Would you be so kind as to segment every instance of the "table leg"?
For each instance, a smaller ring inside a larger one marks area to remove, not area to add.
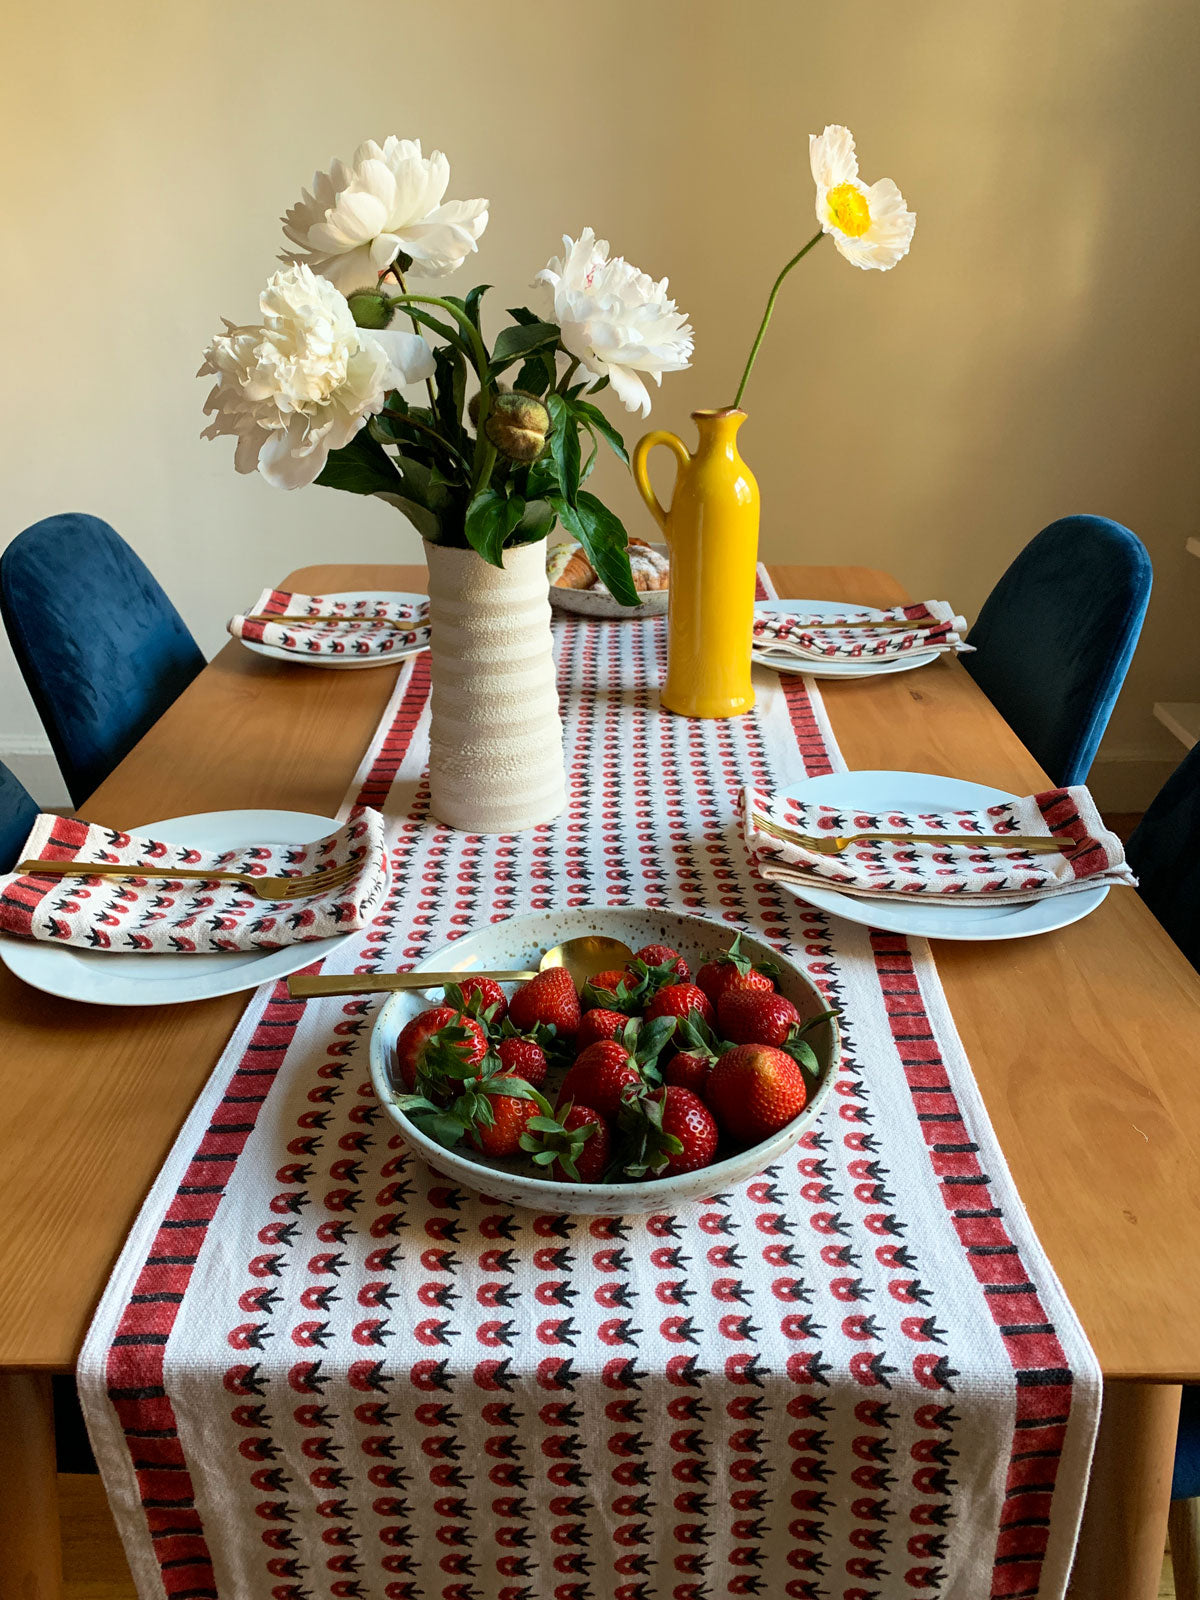
[[[1115,1381],[1105,1383],[1100,1426],[1074,1569],[1068,1591],[1069,1600],[1156,1600],[1162,1570],[1180,1397],[1179,1386]]]
[[[0,1474],[0,1600],[61,1600],[62,1568],[57,1493],[53,1403],[50,1375],[0,1372],[0,1435],[3,1439],[4,1470]]]

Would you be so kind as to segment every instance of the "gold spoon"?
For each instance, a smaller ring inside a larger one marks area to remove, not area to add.
[[[425,990],[459,982],[477,971],[466,961],[458,969],[439,972],[422,971],[334,976],[294,974],[288,980],[289,995],[297,999],[398,991]],[[598,973],[624,964],[634,958],[632,949],[621,940],[596,935],[573,938],[547,950],[540,959],[537,972],[561,966],[568,971],[577,990]],[[477,972],[501,982],[527,981],[537,975],[532,969]]]

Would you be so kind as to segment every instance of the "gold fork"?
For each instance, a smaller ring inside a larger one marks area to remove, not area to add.
[[[1075,848],[1075,841],[1051,836],[1002,835],[904,834],[877,832],[864,832],[849,836],[809,836],[756,815],[752,818],[754,825],[763,832],[822,855],[836,855],[857,843],[870,842],[953,844],[968,844],[976,847],[1025,850],[1032,853],[1051,852],[1068,854]]]
[[[417,618],[406,621],[384,617],[336,615],[315,615],[249,614],[245,620],[275,623],[287,625],[323,623],[354,622],[409,631],[428,626],[428,621]]]
[[[258,875],[191,868],[172,868],[112,863],[90,863],[73,860],[34,860],[21,861],[13,870],[16,874],[33,876],[72,877],[108,877],[129,879],[196,880],[211,883],[236,883],[248,889],[261,899],[274,901],[307,898],[348,884],[359,874],[364,864],[362,860],[349,862],[322,871],[291,876]]]

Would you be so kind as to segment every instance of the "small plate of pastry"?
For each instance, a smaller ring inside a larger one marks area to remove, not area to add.
[[[629,539],[628,550],[634,584],[643,601],[636,607],[620,605],[603,584],[580,544],[568,538],[548,545],[547,560],[551,605],[558,609],[597,618],[642,618],[665,614],[668,602],[669,560],[666,545],[650,544],[635,538]]]

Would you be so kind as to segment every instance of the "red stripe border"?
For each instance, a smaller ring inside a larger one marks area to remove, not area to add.
[[[163,1381],[165,1350],[209,1226],[215,1216],[226,1186],[286,1056],[304,1011],[304,1002],[292,1000],[282,979],[273,992],[156,1232],[121,1317],[106,1359],[107,1393],[122,1427],[160,1575],[168,1600],[219,1600],[212,1562],[177,1429],[177,1420]],[[355,804],[382,804],[406,753],[429,692],[428,653],[415,658],[412,676]],[[253,1362],[243,1369],[252,1384]]]

